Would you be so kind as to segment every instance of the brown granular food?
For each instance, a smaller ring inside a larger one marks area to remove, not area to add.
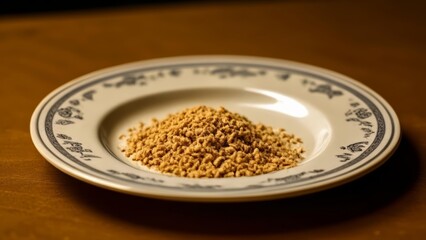
[[[143,165],[161,172],[183,177],[198,178],[215,178],[249,176],[258,175],[294,166],[303,159],[302,153],[304,152],[301,139],[287,133],[284,129],[274,130],[261,124],[254,124],[245,117],[229,111],[222,107],[217,110],[206,106],[197,106],[169,116],[161,122],[153,118],[151,126],[146,126],[142,123],[137,127],[130,129],[126,139],[126,145],[122,150],[126,156],[136,161],[141,161]]]

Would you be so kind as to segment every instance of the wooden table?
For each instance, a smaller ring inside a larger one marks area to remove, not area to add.
[[[262,239],[400,239],[419,239],[426,234],[426,162],[426,120],[425,97],[426,55],[425,4],[413,1],[318,1],[301,0],[297,1],[278,1],[192,2],[157,5],[153,4],[138,7],[26,15],[0,16],[0,72],[1,76],[0,165],[0,239]],[[30,115],[41,99],[55,88],[81,75],[101,68],[133,61],[161,57],[194,54],[231,54],[254,55],[294,60],[332,69],[359,80],[378,92],[393,106],[399,116],[403,132],[400,147],[387,163],[367,176],[346,185],[319,193],[290,199],[267,202],[228,204],[198,204],[155,200],[121,194],[95,187],[67,176],[46,162],[33,146],[29,132]]]

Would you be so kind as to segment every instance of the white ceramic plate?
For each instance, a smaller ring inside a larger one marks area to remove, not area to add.
[[[379,166],[392,154],[400,139],[400,127],[396,114],[383,98],[362,84],[342,75],[323,69],[293,62],[266,58],[231,56],[197,56],[160,59],[133,63],[94,72],[70,82],[52,92],[38,105],[31,119],[31,136],[36,147],[49,162],[62,171],[76,178],[101,187],[121,192],[157,198],[193,201],[241,201],[293,196],[326,189],[357,178]],[[296,167],[258,176],[220,179],[192,179],[165,175],[142,168],[124,156],[119,149],[119,136],[141,121],[148,123],[153,116],[160,119],[185,108],[203,104],[214,107],[223,106],[228,109],[246,116],[255,123],[259,122],[277,128],[282,127],[302,138],[307,151],[303,162]]]

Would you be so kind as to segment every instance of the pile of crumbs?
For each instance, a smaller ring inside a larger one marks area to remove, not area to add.
[[[139,161],[145,166],[158,171],[183,177],[196,178],[215,178],[249,176],[258,175],[296,166],[303,158],[303,151],[301,139],[281,129],[275,130],[262,124],[254,124],[245,117],[221,107],[217,109],[205,106],[197,106],[169,116],[161,122],[154,118],[148,127],[141,123],[137,127],[129,129],[128,134],[122,136],[127,144],[120,150],[129,158],[135,161]]]

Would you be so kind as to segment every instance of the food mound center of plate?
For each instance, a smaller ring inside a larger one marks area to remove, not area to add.
[[[231,112],[222,107],[216,109],[205,106],[196,106],[168,116],[167,118],[161,121],[154,119],[148,127],[141,123],[137,127],[131,128],[127,134],[120,137],[127,142],[121,150],[129,158],[135,161],[140,161],[143,165],[160,172],[183,177],[196,178],[213,178],[251,176],[263,174],[296,166],[303,158],[302,140],[294,135],[288,133],[282,128],[275,131],[270,127],[260,124],[254,124],[245,117],[239,114]]]

